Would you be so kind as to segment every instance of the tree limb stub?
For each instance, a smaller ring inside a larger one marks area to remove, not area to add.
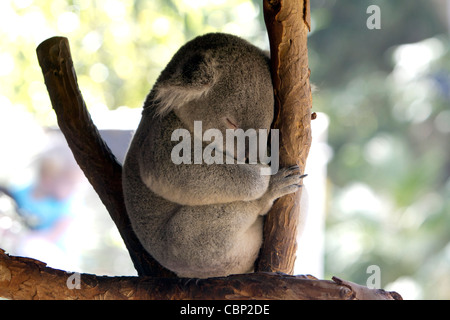
[[[303,174],[311,143],[311,126],[310,128],[312,100],[309,76],[307,45],[307,35],[310,23],[309,0],[264,0],[263,4],[265,21],[269,36],[271,56],[271,67],[275,99],[275,116],[273,128],[279,129],[280,137],[280,144],[279,155],[281,168],[297,164]],[[292,274],[295,260],[297,229],[300,217],[299,212],[301,189],[297,193],[285,196],[276,201],[266,218],[264,226],[264,242],[257,265],[257,271],[278,272]]]
[[[101,199],[119,230],[139,275],[148,275],[169,277],[174,275],[156,262],[144,249],[138,240],[131,227],[124,203],[122,188],[122,167],[101,137],[88,112],[78,85],[67,38],[61,37],[53,37],[42,42],[37,49],[37,55],[44,77],[53,108],[57,116],[58,124],[78,164]]]
[[[10,256],[0,249],[0,296],[10,299],[80,299],[123,300],[162,299],[166,300],[175,299],[202,299],[219,300],[271,299],[288,300],[295,299],[308,300],[312,299],[329,300],[356,300],[361,298],[387,300],[402,299],[397,293],[371,289],[348,282],[341,283],[324,280],[316,280],[310,276],[296,276],[268,273],[258,273],[234,275],[226,277],[197,280],[193,279],[142,277],[114,277],[98,276],[90,274],[77,274],[77,279],[73,278],[75,274],[47,267],[45,263],[28,258]]]

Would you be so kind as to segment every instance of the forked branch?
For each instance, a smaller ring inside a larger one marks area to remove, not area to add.
[[[172,273],[161,266],[146,252],[138,240],[131,227],[124,203],[122,188],[122,168],[111,151],[101,137],[91,118],[79,89],[67,38],[61,37],[53,37],[40,44],[37,49],[38,60],[42,70],[53,108],[57,116],[58,124],[78,164],[99,196],[117,227],[129,252],[135,267],[139,275],[173,277]]]

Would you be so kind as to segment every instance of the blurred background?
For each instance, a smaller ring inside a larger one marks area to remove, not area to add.
[[[309,273],[325,279],[335,276],[365,285],[370,275],[368,266],[379,266],[381,288],[398,291],[407,299],[450,299],[450,0],[388,1],[313,0],[311,4],[312,26],[308,41],[311,79],[319,89],[313,94],[313,108],[319,115],[313,122],[313,144],[308,162],[306,183],[310,201],[304,235],[300,240],[296,273]],[[267,50],[268,42],[262,15],[261,1],[239,0],[38,0],[1,0],[0,8],[0,247],[13,254],[38,258],[55,268],[108,275],[136,275],[120,237],[107,212],[75,163],[57,126],[34,49],[47,38],[58,35],[68,37],[81,90],[92,117],[105,139],[121,161],[138,122],[143,101],[160,72],[180,46],[197,35],[217,31],[236,34]],[[367,23],[374,12],[366,10],[373,4],[379,7],[380,29],[369,29]]]

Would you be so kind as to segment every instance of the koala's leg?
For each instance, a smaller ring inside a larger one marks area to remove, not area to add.
[[[164,265],[182,277],[197,277],[202,278],[248,272],[252,270],[254,262],[257,257],[262,241],[262,218],[259,214],[260,208],[254,200],[250,202],[236,202],[227,204],[200,206],[182,206],[167,222],[164,227],[164,234],[166,246],[163,250],[166,258]]]
[[[272,205],[274,200],[284,195],[297,191],[300,187],[301,180],[304,176],[300,175],[297,167],[291,167],[279,171],[276,175],[272,176],[269,188],[264,196],[259,199],[251,201],[240,201],[224,204],[197,206],[182,206],[167,222],[163,228],[167,246],[164,250],[168,259],[166,263],[168,268],[175,271],[179,276],[194,277],[203,277],[222,276],[234,273],[244,273],[252,270],[254,262],[257,257],[262,241],[262,215],[266,214]]]

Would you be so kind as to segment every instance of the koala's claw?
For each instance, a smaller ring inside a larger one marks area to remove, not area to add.
[[[300,175],[299,170],[299,166],[295,165],[290,167],[282,169],[275,175],[271,178],[269,189],[270,187],[270,195],[273,200],[285,195],[296,192],[302,185],[301,180],[308,175],[304,174]]]
[[[296,166],[292,166],[283,170],[284,169],[280,170],[284,172],[284,177],[286,178],[295,175],[299,175],[296,173],[300,170],[299,166],[295,165]],[[298,177],[301,179],[302,179],[307,176],[307,174],[303,174]]]

